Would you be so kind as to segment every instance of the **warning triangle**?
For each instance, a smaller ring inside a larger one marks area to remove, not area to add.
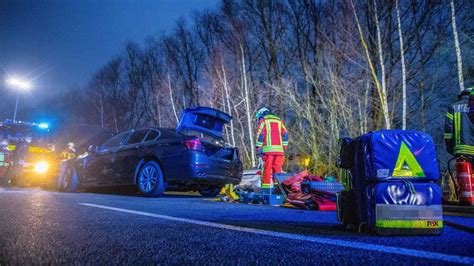
[[[397,161],[394,168],[392,176],[395,177],[425,177],[425,174],[415,157],[406,144],[402,141]]]

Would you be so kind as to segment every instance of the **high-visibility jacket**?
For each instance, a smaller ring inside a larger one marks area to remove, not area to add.
[[[446,114],[444,137],[448,152],[454,155],[474,155],[474,121],[471,119],[469,114],[468,97],[464,96],[461,100],[455,103],[451,106]]]
[[[257,138],[256,145],[257,149],[261,149],[262,152],[267,154],[282,155],[288,146],[288,133],[286,128],[284,124],[279,117],[271,114],[269,114],[260,120],[257,129]]]

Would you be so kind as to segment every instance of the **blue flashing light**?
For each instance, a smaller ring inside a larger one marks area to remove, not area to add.
[[[40,129],[48,129],[49,127],[50,126],[46,123],[39,123],[38,126]]]

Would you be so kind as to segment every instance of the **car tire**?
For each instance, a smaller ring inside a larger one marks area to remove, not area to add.
[[[66,166],[60,177],[60,183],[59,187],[60,191],[65,192],[74,193],[72,192],[77,192],[79,185],[79,179],[75,167],[71,166]]]
[[[222,186],[209,185],[207,186],[203,186],[199,187],[198,191],[202,197],[215,197],[219,194],[222,189]]]
[[[149,197],[158,197],[163,195],[165,190],[163,172],[160,166],[157,162],[153,161],[147,161],[141,168],[138,173],[137,181],[137,185],[139,190],[144,196]]]

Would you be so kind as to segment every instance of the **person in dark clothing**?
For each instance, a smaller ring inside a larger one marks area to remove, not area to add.
[[[459,156],[462,155],[473,158],[474,156],[474,125],[472,117],[472,111],[470,111],[469,100],[473,101],[471,92],[473,92],[472,87],[467,86],[467,89],[460,93],[456,102],[451,106],[446,114],[444,137],[447,149],[449,153],[455,156]]]

